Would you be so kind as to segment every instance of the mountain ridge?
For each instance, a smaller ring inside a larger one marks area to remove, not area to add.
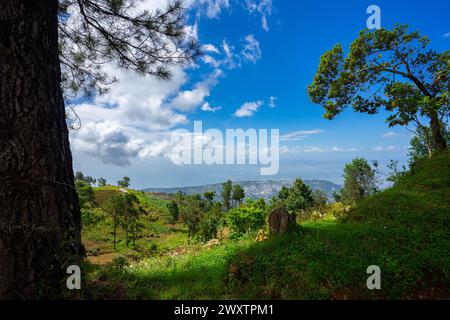
[[[283,186],[289,187],[293,184],[294,180],[251,180],[247,181],[237,181],[232,184],[238,184],[243,187],[247,198],[254,199],[261,199],[259,198],[269,199],[277,195]],[[142,189],[142,191],[152,193],[158,193],[173,194],[179,191],[183,192],[189,195],[196,194],[202,194],[206,192],[214,192],[219,196],[222,189],[222,183],[217,183],[215,184],[209,184],[194,186],[179,187],[159,188],[148,188]],[[342,186],[326,180],[316,179],[308,179],[303,182],[313,190],[320,189],[331,199],[334,192],[339,191]]]

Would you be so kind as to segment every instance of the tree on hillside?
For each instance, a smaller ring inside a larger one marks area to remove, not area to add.
[[[67,276],[66,269],[69,264],[81,264],[81,258],[84,253],[80,238],[80,210],[75,189],[64,98],[85,93],[103,93],[114,79],[110,79],[101,67],[106,63],[115,63],[120,67],[165,79],[170,76],[168,65],[189,62],[198,55],[198,45],[187,37],[184,26],[183,8],[180,1],[174,1],[164,10],[150,12],[137,9],[138,1],[82,0],[1,0],[0,5],[0,102],[0,168],[2,180],[0,187],[0,204],[2,219],[0,226],[0,298],[14,298],[59,297]]]
[[[107,180],[101,177],[102,178],[100,178],[97,180],[98,184],[98,186],[103,187],[107,185]]]
[[[340,193],[342,201],[346,203],[354,203],[359,201],[373,194],[377,191],[376,184],[376,176],[375,171],[369,164],[366,159],[362,158],[355,158],[352,162],[346,165],[344,169],[344,185]]]
[[[222,184],[223,189],[221,194],[222,196],[223,203],[223,207],[225,211],[229,211],[231,204],[230,204],[232,188],[232,182],[229,180]]]
[[[320,189],[317,189],[312,192],[312,196],[315,208],[316,207],[321,207],[325,206],[328,202],[328,198],[324,191]]]
[[[212,202],[213,202],[216,195],[216,193],[214,192],[205,192],[203,195],[203,196],[207,201]]]
[[[204,215],[204,205],[200,196],[192,195],[190,196],[185,196],[184,198],[183,205],[180,209],[182,218],[188,229],[188,233],[189,241],[191,241],[194,236],[199,232],[200,228],[200,222]]]
[[[431,131],[429,127],[419,127],[415,135],[411,138],[410,142],[410,146],[408,155],[410,164],[414,163],[416,160],[426,158],[431,156],[433,152],[431,141]],[[447,126],[443,126],[443,135],[446,142],[448,146],[450,143],[450,131]]]
[[[285,186],[283,186],[279,192],[277,196],[279,200],[284,201],[286,200],[289,195],[289,188]]]
[[[245,197],[245,192],[243,188],[239,185],[234,185],[233,188],[232,195],[232,199],[235,205],[242,203],[242,202]]]
[[[95,201],[95,197],[94,192],[92,188],[89,184],[82,180],[76,180],[75,185],[79,201],[80,207],[82,208],[89,204],[93,204]]]
[[[318,69],[312,84],[308,88],[308,93],[314,103],[321,104],[325,110],[325,118],[332,119],[347,107],[352,106],[355,111],[370,114],[376,114],[383,107],[392,114],[387,119],[389,126],[414,124],[419,128],[425,127],[422,119],[427,118],[431,129],[432,147],[435,151],[447,150],[447,143],[443,135],[443,127],[449,116],[450,108],[450,50],[439,53],[432,49],[428,49],[429,40],[416,32],[408,33],[406,25],[396,26],[393,30],[380,29],[373,31],[365,30],[360,32],[359,36],[351,45],[349,54],[344,58],[342,46],[338,44],[331,50],[322,55]]]
[[[105,202],[102,207],[107,214],[111,216],[112,220],[112,231],[111,233],[113,237],[113,248],[116,249],[117,237],[117,231],[120,225],[121,216],[125,210],[126,205],[124,197],[119,194],[118,195],[114,195],[108,198]]]
[[[168,203],[167,204],[167,208],[169,212],[170,220],[171,223],[175,223],[178,220],[179,216],[179,209],[177,203],[173,200]]]
[[[125,242],[128,247],[130,243],[134,246],[137,238],[138,238],[143,227],[142,223],[140,222],[140,218],[145,212],[145,211],[140,204],[139,200],[135,194],[131,193],[127,193],[122,195],[124,202],[124,206],[122,214],[122,219],[120,219],[120,223],[122,227],[125,232]]]
[[[293,186],[289,190],[289,194],[284,202],[287,210],[292,213],[296,214],[313,206],[314,202],[312,194],[312,190],[300,179],[295,179]]]
[[[90,185],[95,185],[96,181],[96,179],[90,176],[85,176],[81,171],[77,171],[75,174],[75,182],[77,181],[81,181],[85,182]]]
[[[130,184],[131,179],[129,177],[125,176],[126,177],[122,177],[124,178],[118,181],[118,185],[123,188],[127,188],[131,185]]]

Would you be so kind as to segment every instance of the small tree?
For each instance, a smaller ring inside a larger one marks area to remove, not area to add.
[[[245,204],[239,207],[234,208],[229,211],[227,215],[227,224],[230,228],[233,236],[237,237],[257,231],[263,227],[264,227],[266,220],[266,211],[261,207],[262,203],[251,200],[247,200]]]
[[[126,176],[124,177],[123,178],[123,179],[118,181],[118,184],[120,187],[127,188],[130,186],[130,178]]]
[[[107,180],[101,177],[101,178],[98,179],[98,186],[103,187],[107,185]]]
[[[113,195],[107,199],[103,206],[104,211],[111,216],[112,220],[112,231],[111,233],[113,237],[113,248],[116,249],[117,237],[117,231],[120,224],[121,216],[125,210],[126,204],[123,197],[120,195]]]
[[[223,189],[221,195],[222,195],[223,203],[223,207],[225,211],[229,211],[230,207],[231,194],[232,190],[232,182],[229,180],[222,184]]]
[[[344,185],[341,191],[341,198],[343,202],[348,203],[354,203],[359,201],[369,196],[377,191],[376,184],[376,176],[375,171],[369,164],[366,159],[362,158],[355,158],[352,162],[346,165],[344,169]]]
[[[232,199],[235,205],[242,203],[242,202],[245,197],[245,192],[243,188],[239,185],[235,185],[233,186]]]
[[[167,204],[167,208],[169,212],[170,220],[170,221],[172,224],[176,222],[178,220],[179,216],[179,211],[177,203],[173,200]]]
[[[289,188],[285,186],[283,186],[279,192],[277,196],[279,200],[284,201],[288,198],[289,194]]]
[[[204,214],[199,223],[199,227],[197,235],[200,241],[206,242],[212,239],[217,238],[219,228],[222,226],[223,217],[221,208],[221,204],[217,202],[214,202],[209,211]]]
[[[295,179],[293,186],[289,190],[289,194],[285,201],[285,205],[287,210],[291,213],[296,214],[313,206],[314,202],[311,189],[306,185],[304,183],[301,179]]]
[[[204,215],[204,205],[202,202],[201,197],[196,195],[190,196],[185,196],[183,200],[183,207],[181,207],[181,214],[182,218],[188,229],[189,242],[199,231],[199,225]]]
[[[312,196],[314,204],[315,207],[320,208],[328,204],[328,198],[324,191],[320,189],[317,189],[312,192]]]

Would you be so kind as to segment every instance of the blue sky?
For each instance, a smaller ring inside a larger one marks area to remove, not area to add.
[[[221,182],[229,178],[233,180],[303,178],[317,178],[341,182],[343,165],[358,155],[384,164],[390,159],[406,162],[407,148],[411,133],[403,128],[387,128],[385,112],[375,115],[358,114],[349,109],[332,121],[323,119],[323,108],[311,103],[305,91],[314,75],[321,55],[339,42],[345,49],[366,25],[366,8],[373,3],[381,8],[382,27],[391,28],[397,23],[404,23],[430,37],[432,48],[441,51],[450,49],[450,1],[354,1],[222,0],[187,0],[190,31],[205,46],[206,56],[193,66],[175,69],[173,80],[166,83],[122,72],[111,67],[111,73],[118,75],[120,83],[106,96],[80,102],[74,106],[82,121],[82,129],[71,133],[75,169],[97,177],[101,176],[112,182],[127,174],[136,188],[182,186]],[[192,130],[195,120],[201,120],[205,129],[212,128],[223,130],[230,128],[278,128],[283,136],[297,131],[299,139],[280,143],[290,151],[281,155],[280,173],[272,177],[260,177],[258,166],[176,166],[164,154],[164,138],[170,130],[181,128]],[[117,111],[105,106],[116,105]],[[248,112],[248,106],[253,106],[255,110]]]

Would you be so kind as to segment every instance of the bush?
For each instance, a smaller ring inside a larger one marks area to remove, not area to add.
[[[230,210],[227,217],[227,221],[231,231],[232,236],[237,237],[247,234],[255,232],[259,230],[264,227],[266,219],[266,211],[256,202],[248,200],[246,204],[234,209]]]
[[[117,269],[122,270],[129,265],[129,263],[127,259],[123,256],[119,256],[115,258],[114,258],[112,262],[113,267]]]
[[[348,214],[351,211],[352,207],[341,202],[337,202],[330,205],[330,209],[329,210],[332,215],[337,219],[339,220],[343,220]]]

